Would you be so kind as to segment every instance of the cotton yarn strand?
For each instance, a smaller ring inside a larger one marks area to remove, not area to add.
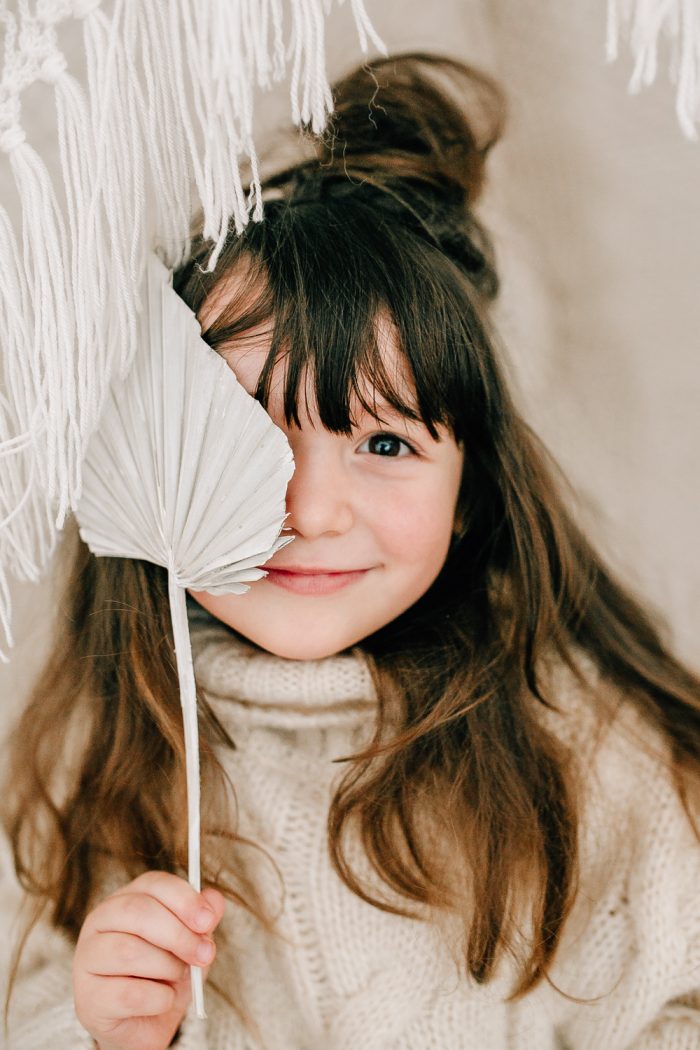
[[[608,62],[617,59],[620,36],[627,34],[634,61],[634,68],[629,84],[629,93],[638,93],[643,87],[651,85],[657,77],[659,40],[662,35],[669,38],[671,45],[670,79],[676,86],[676,112],[678,121],[685,136],[692,141],[698,138],[697,125],[700,118],[700,0],[608,0],[606,49]]]

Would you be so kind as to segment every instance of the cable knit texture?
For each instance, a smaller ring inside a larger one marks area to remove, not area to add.
[[[421,921],[384,913],[355,897],[334,872],[328,857],[326,823],[329,800],[346,764],[332,761],[356,751],[372,732],[376,700],[369,671],[359,651],[313,661],[286,661],[249,645],[189,601],[196,679],[237,747],[221,747],[220,756],[237,794],[238,832],[264,847],[268,857],[253,848],[236,855],[277,920],[275,937],[245,911],[229,902],[223,922],[225,935],[205,989],[206,1021],[187,1015],[176,1043],[179,1050],[448,1050],[688,1050],[700,1049],[700,852],[663,763],[633,742],[634,733],[662,748],[629,705],[622,702],[612,724],[601,732],[586,693],[568,672],[556,671],[558,712],[545,712],[542,717],[577,754],[586,782],[581,835],[582,871],[578,900],[553,967],[552,978],[514,1004],[505,1002],[516,971],[506,962],[484,988],[460,974],[449,921]],[[13,1000],[9,1044],[10,1050],[91,1050],[91,1041],[74,1016],[71,989],[72,948],[64,937],[42,928],[34,935]],[[211,978],[244,1004],[255,1030],[251,1032],[213,987]],[[361,851],[350,854],[364,876]]]

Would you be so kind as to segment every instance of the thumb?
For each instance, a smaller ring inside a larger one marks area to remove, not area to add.
[[[215,924],[209,932],[209,934],[214,940],[214,934],[224,915],[226,904],[226,899],[219,891],[212,887],[207,887],[202,891],[202,895],[214,912],[216,919]],[[205,982],[209,972],[216,958],[202,969]]]
[[[207,887],[202,890],[202,895],[214,912],[216,917],[216,923],[213,929],[217,927],[224,915],[226,904],[226,899],[221,892],[212,887]]]

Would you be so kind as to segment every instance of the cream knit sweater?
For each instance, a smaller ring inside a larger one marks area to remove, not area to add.
[[[371,728],[375,700],[369,672],[358,653],[305,662],[285,661],[252,647],[190,603],[196,677],[224,726],[235,740],[236,751],[221,747],[221,756],[237,792],[239,833],[264,846],[279,868],[283,888],[271,862],[254,849],[239,851],[236,858],[278,919],[283,938],[269,936],[245,910],[230,903],[223,921],[229,944],[221,947],[205,988],[206,1022],[187,1015],[176,1043],[179,1050],[603,1050],[700,1050],[700,852],[663,766],[630,740],[630,731],[650,737],[627,704],[594,747],[595,724],[583,690],[559,670],[557,698],[565,713],[547,716],[587,769],[581,889],[552,973],[553,984],[567,995],[596,1002],[576,1003],[544,982],[517,1004],[504,1002],[514,974],[506,964],[484,988],[458,975],[447,926],[382,913],[353,895],[335,874],[328,859],[325,825],[330,794],[344,767],[331,761],[359,747]],[[11,1011],[9,1050],[91,1050],[92,1041],[74,1016],[71,987],[72,948],[62,936],[42,928],[32,939]],[[210,984],[235,987],[258,1031],[251,1035]]]

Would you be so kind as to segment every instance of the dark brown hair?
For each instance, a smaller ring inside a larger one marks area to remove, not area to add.
[[[225,301],[203,335],[214,349],[237,348],[267,329],[272,346],[255,395],[266,404],[274,361],[286,358],[285,414],[300,426],[305,383],[312,381],[322,423],[332,432],[351,433],[353,400],[369,387],[432,431],[445,425],[466,450],[458,513],[460,533],[436,582],[415,605],[361,644],[376,680],[379,704],[375,739],[366,751],[349,759],[329,814],[329,844],[338,873],[355,892],[380,908],[412,914],[424,906],[455,910],[463,916],[465,970],[480,982],[489,980],[503,952],[514,950],[524,905],[532,931],[513,996],[522,995],[546,975],[577,892],[579,790],[574,757],[540,715],[557,704],[543,669],[552,655],[578,678],[602,721],[614,717],[615,695],[636,706],[667,748],[670,766],[691,822],[690,789],[700,771],[700,682],[670,654],[650,616],[604,566],[568,512],[555,466],[518,412],[506,388],[487,311],[498,290],[493,247],[474,211],[483,183],[485,158],[503,130],[503,94],[488,76],[448,58],[417,54],[372,62],[335,84],[336,113],[329,134],[313,142],[314,156],[266,180],[265,221],[230,237],[211,273],[205,268],[212,245],[198,237],[174,286],[196,312],[226,275],[236,273],[244,280],[238,295]],[[147,868],[185,870],[185,828],[172,825],[166,814],[184,809],[184,750],[164,570],[149,563],[92,556],[79,540],[54,653],[37,684],[14,738],[3,811],[20,880],[56,924],[75,938],[97,890],[100,864],[118,862],[129,876]],[[233,746],[202,698],[204,878],[258,913],[254,887],[240,886],[215,849],[217,842],[238,843],[216,746]],[[388,315],[415,384],[408,397],[393,380],[378,347],[375,321]],[[376,872],[403,903],[371,893],[346,860],[344,841],[353,825]],[[62,748],[66,724],[82,731],[81,747]],[[598,669],[604,689],[589,684],[580,657]]]

